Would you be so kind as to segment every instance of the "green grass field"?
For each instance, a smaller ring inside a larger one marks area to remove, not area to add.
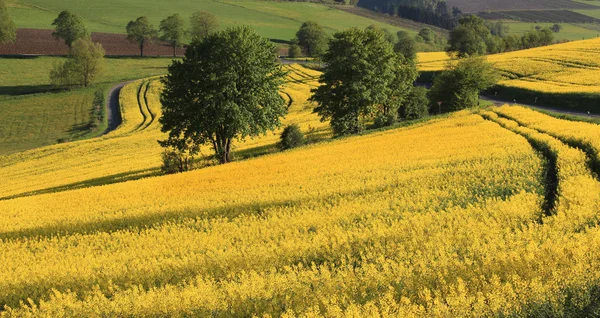
[[[363,17],[358,16],[318,4],[302,2],[273,2],[249,0],[225,0],[221,1],[203,0],[198,1],[186,0],[171,2],[166,1],[160,2],[141,0],[126,0],[122,1],[112,0],[101,1],[81,0],[8,0],[11,1],[9,12],[18,26],[22,28],[40,28],[47,29],[51,28],[51,23],[60,11],[67,9],[83,17],[88,28],[93,32],[125,33],[125,26],[131,20],[143,15],[148,16],[156,27],[162,19],[169,15],[178,13],[187,21],[193,12],[203,10],[210,12],[218,18],[222,28],[237,25],[251,25],[260,35],[273,39],[288,40],[292,38],[302,22],[312,20],[319,22],[331,33],[354,26],[363,28],[373,24],[390,29],[395,32],[401,28]]]
[[[577,40],[588,39],[597,37],[600,32],[579,26],[570,24],[562,23],[563,29],[558,33],[554,34],[556,40]],[[510,27],[509,32],[512,33],[521,35],[538,25],[542,27],[549,27],[553,25],[553,23],[537,23],[539,24],[532,23],[520,22],[506,21],[506,24]]]
[[[69,91],[52,92],[53,87],[49,84],[48,74],[53,64],[60,62],[64,58],[54,57],[37,57],[33,58],[0,58],[0,111],[0,155],[57,143],[60,140],[73,140],[95,136],[103,131],[105,127],[98,127],[94,130],[90,130],[89,124],[93,105],[94,93],[99,89],[107,89],[114,83],[127,80],[156,75],[165,74],[166,68],[172,60],[168,58],[112,58],[106,59],[105,68],[94,87]]]

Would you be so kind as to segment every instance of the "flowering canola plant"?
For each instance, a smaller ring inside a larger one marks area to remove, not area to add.
[[[2,178],[0,189],[0,198],[56,191],[122,181],[152,176],[159,174],[162,149],[156,141],[166,138],[160,131],[158,120],[162,111],[159,98],[162,87],[158,77],[131,82],[123,88],[119,97],[123,122],[117,129],[102,137],[74,142],[50,146],[0,157],[0,174]],[[297,65],[285,66],[289,73],[288,81],[282,88],[283,98],[290,100],[288,114],[282,121],[283,126],[292,123],[298,123],[304,132],[312,130],[315,135],[330,136],[328,124],[320,121],[318,115],[312,113],[312,104],[307,101],[311,88],[318,84],[317,79],[320,73]],[[261,137],[234,143],[234,150],[238,151],[260,149],[267,146],[274,150],[282,129]],[[212,154],[209,146],[202,149],[204,155]]]
[[[559,206],[553,214],[544,214],[546,159],[533,149],[526,133],[534,134],[555,153],[566,178],[590,175],[587,169],[569,165],[585,159],[580,153],[555,139],[506,119],[486,120],[478,114],[464,112],[408,127],[337,140],[239,162],[180,174],[0,201],[0,260],[4,270],[0,274],[0,302],[5,316],[319,316],[469,316],[567,314],[590,305],[590,295],[600,278],[600,232],[594,224],[595,214],[577,214]],[[560,200],[571,194],[561,189]],[[293,101],[300,97],[288,89]]]
[[[488,59],[500,72],[505,77],[499,84],[503,86],[519,88],[546,93],[600,93],[600,38],[577,41],[499,54],[489,55]],[[419,69],[423,71],[441,71],[445,66],[449,59],[444,52],[418,53]]]

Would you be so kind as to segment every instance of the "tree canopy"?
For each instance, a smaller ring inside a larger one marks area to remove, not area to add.
[[[470,57],[449,64],[447,68],[441,73],[435,77],[433,86],[430,91],[430,99],[435,102],[441,102],[443,111],[454,111],[475,106],[478,104],[480,92],[491,87],[497,83],[499,79],[499,75],[492,65],[486,61],[485,57]]]
[[[315,22],[311,21],[307,21],[302,24],[296,35],[298,43],[303,50],[306,55],[312,57],[317,57],[321,56],[326,52],[328,44],[328,37],[322,26]]]
[[[140,56],[144,56],[144,46],[146,42],[151,41],[157,36],[157,32],[146,16],[143,16],[138,18],[134,21],[129,22],[126,27],[127,35],[127,39],[132,42],[139,44],[140,48]]]
[[[5,43],[10,43],[16,41],[16,26],[10,17],[4,0],[0,0],[0,44]]]
[[[336,134],[359,133],[364,127],[364,119],[373,117],[377,115],[396,116],[398,108],[403,102],[405,97],[412,86],[417,74],[415,64],[407,60],[401,55],[394,52],[392,45],[385,39],[385,35],[381,30],[373,29],[364,30],[354,28],[336,33],[331,41],[329,49],[322,59],[328,65],[318,81],[322,84],[317,88],[312,90],[313,94],[310,99],[318,104],[314,111],[320,115],[322,120],[331,120],[331,126]]]
[[[61,12],[58,16],[51,24],[56,28],[52,34],[56,39],[63,39],[66,45],[70,48],[74,42],[78,39],[83,38],[89,35],[81,17],[67,10]]]
[[[200,40],[206,37],[210,34],[219,30],[219,24],[216,17],[210,13],[205,11],[199,11],[194,13],[193,13],[190,19],[190,27],[189,32],[192,40]]]
[[[182,46],[185,34],[184,24],[183,20],[178,13],[173,15],[168,17],[160,22],[159,29],[162,34],[161,39],[170,42],[173,49],[173,56],[176,56],[176,48]]]
[[[200,145],[211,144],[220,163],[230,162],[232,141],[262,134],[279,126],[281,117],[287,112],[283,98],[279,94],[279,88],[285,75],[273,52],[274,46],[270,41],[256,34],[254,30],[248,27],[235,27],[209,35],[201,41],[195,41],[188,48],[182,61],[174,61],[169,68],[168,75],[163,79],[164,89],[161,95],[163,114],[160,120],[162,131],[168,133],[168,139],[159,142],[162,146],[193,154],[199,153]]]
[[[470,56],[485,55],[487,52],[487,43],[492,34],[481,17],[470,15],[461,18],[457,27],[451,31],[448,51],[462,58]]]
[[[66,86],[77,85],[88,86],[98,76],[102,69],[103,65],[105,51],[99,43],[94,43],[88,36],[75,41],[72,46],[68,58],[64,63],[55,65],[50,74],[50,79],[53,84],[61,86],[66,85]]]

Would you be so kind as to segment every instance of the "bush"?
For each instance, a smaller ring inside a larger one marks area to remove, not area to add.
[[[375,128],[380,128],[392,125],[396,122],[398,117],[394,114],[381,114],[375,118],[374,124]]]
[[[192,169],[193,163],[193,157],[185,153],[179,151],[173,150],[165,150],[162,154],[162,162],[161,171],[165,174],[171,174],[175,173],[188,171]]]
[[[429,115],[428,107],[429,108],[428,90],[423,87],[413,87],[410,91],[407,97],[404,105],[399,108],[399,118],[410,120],[423,118]]]
[[[280,148],[284,150],[294,148],[303,145],[305,141],[304,135],[297,124],[293,124],[286,127],[283,131],[280,138]]]
[[[300,46],[296,43],[291,43],[288,50],[288,57],[291,58],[296,58],[301,57],[302,53]]]

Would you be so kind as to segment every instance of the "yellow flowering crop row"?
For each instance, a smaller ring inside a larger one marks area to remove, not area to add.
[[[385,313],[421,316],[472,316],[534,312],[538,303],[561,311],[565,287],[577,288],[576,298],[596,275],[588,272],[597,267],[600,239],[590,231],[566,234],[540,222],[543,196],[543,162],[524,138],[466,111],[453,116],[412,127],[379,132],[186,173],[84,189],[0,201],[0,234],[1,242],[0,303],[8,306],[3,314],[10,316],[131,316],[192,315],[204,316],[299,315],[328,315]]]
[[[488,60],[506,77],[498,84],[509,87],[513,87],[548,93],[600,93],[600,38],[589,40],[577,41],[525,50],[492,55],[488,56]],[[438,71],[444,69],[449,57],[443,52],[435,52],[433,53],[419,53],[418,58],[420,71]]]
[[[161,163],[160,155],[162,151],[156,140],[166,138],[160,131],[158,121],[161,111],[159,96],[161,89],[161,83],[157,78],[134,81],[121,90],[120,99],[123,123],[118,129],[100,138],[55,145],[0,157],[0,174],[3,178],[0,188],[0,198],[42,191],[52,191],[110,183],[157,174]],[[317,135],[329,135],[328,123],[320,122],[317,115],[312,113],[312,104],[307,102],[311,88],[318,84],[315,79],[321,73],[296,65],[285,67],[290,70],[290,74],[303,75],[305,80],[299,82],[290,80],[284,85],[282,92],[292,97],[293,102],[282,124],[298,123],[306,133],[312,127]],[[251,150],[267,146],[273,148],[279,137],[281,129],[265,136],[233,144],[236,151]],[[202,149],[204,155],[211,154],[210,148],[206,147]]]
[[[520,107],[504,106],[493,110],[495,112],[483,112],[484,116],[498,123],[509,130],[519,133],[549,153],[553,166],[549,168],[554,170],[558,183],[556,187],[556,205],[552,212],[556,216],[545,220],[555,229],[563,228],[572,231],[580,230],[586,226],[598,224],[600,220],[600,184],[588,167],[585,153],[578,149],[569,146],[548,134],[538,131],[535,124],[520,126],[524,123],[500,117],[496,114],[516,113],[522,116],[514,115],[523,119],[524,122],[536,122],[536,118],[544,119],[544,117],[552,117]],[[578,123],[573,123],[575,127]]]

